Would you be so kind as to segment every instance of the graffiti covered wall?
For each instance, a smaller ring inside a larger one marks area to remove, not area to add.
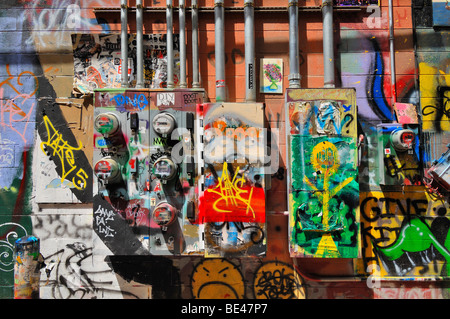
[[[0,233],[1,239],[0,298],[13,298],[13,251],[15,239],[28,235],[38,236],[46,267],[41,270],[41,298],[214,298],[448,298],[447,289],[439,283],[448,277],[448,202],[430,183],[429,169],[445,150],[448,142],[448,101],[450,86],[448,65],[449,35],[447,28],[433,28],[433,1],[394,1],[395,57],[396,86],[391,85],[387,0],[355,11],[335,10],[336,87],[354,89],[356,102],[341,105],[340,122],[308,122],[307,134],[284,140],[296,118],[287,105],[294,102],[297,117],[301,98],[261,91],[257,93],[257,110],[245,110],[245,57],[244,16],[239,10],[245,1],[225,1],[226,13],[226,78],[228,103],[235,104],[234,117],[216,116],[202,124],[221,136],[238,142],[240,129],[249,137],[249,127],[264,128],[267,146],[262,155],[277,157],[276,166],[264,167],[229,161],[198,169],[193,189],[188,178],[182,179],[177,214],[182,237],[168,236],[138,200],[141,191],[148,195],[148,207],[157,207],[165,185],[154,180],[148,192],[144,174],[139,174],[139,187],[128,193],[134,196],[125,206],[103,199],[94,182],[95,165],[106,145],[94,126],[97,109],[116,112],[126,125],[139,112],[138,134],[126,126],[127,147],[124,175],[127,189],[133,189],[130,177],[146,168],[146,159],[153,160],[149,149],[173,147],[161,136],[146,140],[141,137],[158,111],[170,109],[176,119],[188,110],[200,120],[197,103],[205,103],[204,116],[220,107],[215,104],[214,0],[201,1],[200,7],[209,8],[201,12],[199,59],[203,101],[189,94],[177,96],[183,102],[171,105],[172,95],[164,89],[165,51],[165,2],[153,0],[144,2],[156,10],[145,12],[145,101],[136,90],[125,95],[118,86],[120,11],[116,0],[18,0],[0,4],[0,124]],[[266,0],[256,3],[256,60],[281,59],[283,88],[288,88],[289,62],[289,25],[286,11],[270,12],[275,7],[288,6],[288,2]],[[301,3],[299,24],[301,88],[322,90],[323,80],[321,2],[313,0]],[[385,161],[390,136],[378,126],[397,122],[396,104],[412,105],[416,116],[414,154]],[[129,14],[130,86],[134,87],[135,20],[132,9]],[[322,282],[319,278],[330,276],[369,276],[373,283]],[[317,236],[318,230],[338,225],[331,216],[343,216],[342,226],[350,231],[335,236]],[[335,167],[326,184],[315,173],[339,153],[339,168]],[[252,216],[252,220],[222,218],[228,207],[240,201],[239,216]],[[205,218],[206,223],[185,219],[190,198],[194,198],[195,216]],[[91,90],[116,92],[99,105]],[[301,158],[310,161],[294,168],[307,171],[301,179],[291,171]],[[188,42],[188,83],[192,80],[191,48]],[[204,139],[204,147],[214,140],[206,134],[195,136],[194,143]],[[198,176],[204,176],[204,193],[200,192]],[[306,236],[302,225],[308,225],[315,234]],[[293,147],[307,146],[304,153],[292,152]],[[348,258],[302,258],[306,255],[338,257]],[[179,22],[174,18],[174,33],[179,35]],[[418,280],[437,280],[432,284],[417,284]],[[236,148],[248,155],[259,157],[252,151]],[[416,183],[414,176],[424,176],[424,183]],[[159,163],[161,178],[167,167]],[[133,103],[140,112],[127,110]],[[158,215],[160,224],[169,215]],[[230,247],[239,248],[237,254],[231,254]],[[175,58],[179,64],[179,42]],[[192,31],[188,15],[187,30]]]

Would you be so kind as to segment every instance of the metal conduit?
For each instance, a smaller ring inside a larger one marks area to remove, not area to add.
[[[179,3],[179,16],[180,32],[180,36],[179,40],[180,46],[180,88],[185,88],[187,87],[186,78],[186,41],[185,18],[185,2],[184,0],[180,0]]]
[[[289,0],[289,5],[288,9],[289,13],[289,55],[290,73],[288,77],[289,83],[289,88],[301,88],[300,81],[301,78],[299,70],[299,56],[298,33],[298,0]]]
[[[225,101],[226,99],[225,67],[225,63],[224,26],[224,5],[223,0],[215,0],[214,6],[215,22],[215,57],[216,79],[216,101]]]
[[[332,0],[322,0],[323,31],[323,48],[324,70],[324,87],[329,88],[335,88],[334,57],[334,50],[333,46],[334,42],[333,37],[333,5]]]
[[[392,0],[389,0],[389,29],[390,51],[390,55],[391,77],[391,81],[392,93],[393,103],[396,103],[396,84],[395,63],[395,58],[394,43],[394,39],[393,18],[393,7]]]
[[[121,78],[121,86],[126,88],[128,85],[128,41],[127,26],[128,22],[127,15],[128,13],[127,0],[121,0],[121,73],[122,71]]]
[[[254,23],[254,5],[253,0],[245,0],[244,5],[245,31],[245,52],[246,74],[246,102],[256,102],[255,71],[255,46]]]
[[[173,9],[172,4],[172,0],[167,0],[166,16],[167,30],[167,84],[167,88],[174,88],[174,64],[173,43],[173,20],[172,13]]]
[[[197,0],[192,0],[192,9],[191,13],[192,23],[192,59],[193,77],[192,88],[200,88],[199,71],[199,55],[198,50],[199,52],[198,41],[198,5]]]
[[[143,9],[142,0],[137,0],[136,3],[136,29],[137,27],[136,36],[136,73],[137,77],[136,82],[136,88],[144,88],[144,67],[143,62],[144,60],[143,55],[144,51],[143,46]]]

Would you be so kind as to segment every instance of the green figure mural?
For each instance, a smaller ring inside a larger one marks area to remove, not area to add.
[[[290,254],[294,257],[345,258],[358,258],[360,253],[359,224],[359,198],[357,142],[356,143],[357,127],[356,93],[354,89],[288,89],[286,93],[286,122],[290,125],[286,130],[287,136],[286,141],[288,152],[287,168],[288,168],[290,244]]]
[[[358,252],[357,239],[358,227],[355,210],[357,209],[359,188],[357,182],[357,173],[355,167],[355,149],[353,139],[340,137],[333,138],[323,137],[311,137],[294,135],[290,138],[290,146],[291,152],[290,157],[292,176],[292,190],[290,200],[292,210],[294,214],[292,233],[293,243],[304,249],[305,253],[320,257],[328,257],[357,256]]]

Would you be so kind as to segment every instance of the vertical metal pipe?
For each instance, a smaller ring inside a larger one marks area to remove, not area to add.
[[[323,48],[324,70],[324,87],[329,88],[335,88],[335,77],[334,66],[335,62],[334,57],[334,50],[333,43],[334,45],[333,32],[333,5],[332,0],[322,0],[322,6],[323,28]]]
[[[245,0],[244,3],[245,32],[245,52],[246,74],[246,102],[256,102],[255,74],[255,46],[254,23],[254,5],[253,0]]]
[[[128,22],[127,15],[128,13],[127,0],[121,0],[121,73],[122,71],[121,78],[121,87],[128,87],[128,41],[127,26]]]
[[[144,60],[143,56],[144,52],[143,45],[143,9],[142,0],[137,0],[136,3],[136,29],[137,27],[136,36],[136,73],[137,77],[136,82],[136,88],[144,88]]]
[[[198,50],[199,52],[198,41],[198,0],[192,0],[192,9],[191,13],[192,17],[192,57],[193,79],[192,88],[200,88],[199,71],[199,55]]]
[[[395,59],[394,42],[394,38],[393,17],[393,7],[392,0],[389,0],[389,29],[390,35],[389,33],[390,47],[390,57],[391,79],[391,85],[392,91],[393,103],[396,103],[396,84],[395,63]]]
[[[225,70],[225,52],[224,19],[224,0],[215,0],[214,6],[215,20],[215,52],[216,92],[216,101],[226,101],[226,93]]]
[[[289,88],[300,88],[300,80],[301,78],[299,70],[299,55],[298,32],[298,0],[289,0],[289,57],[290,73],[288,77],[289,81]]]
[[[180,0],[179,3],[179,16],[180,32],[180,36],[179,40],[180,44],[180,88],[185,88],[187,87],[186,78],[186,41],[185,18],[185,2],[184,0]]]
[[[173,12],[172,0],[167,0],[166,16],[167,32],[167,39],[166,37],[167,45],[167,88],[174,88],[174,64],[173,41],[173,21],[172,10]]]

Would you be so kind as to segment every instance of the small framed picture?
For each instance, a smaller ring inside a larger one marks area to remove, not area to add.
[[[283,59],[262,58],[260,62],[260,93],[283,93]]]

